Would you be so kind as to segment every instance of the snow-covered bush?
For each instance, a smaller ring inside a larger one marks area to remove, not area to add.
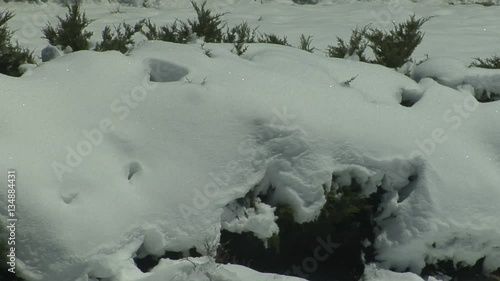
[[[236,25],[230,29],[222,20],[223,13],[214,13],[205,7],[206,1],[199,5],[196,2],[190,1],[197,14],[197,18],[186,22],[177,20],[172,24],[159,27],[148,19],[144,19],[142,22],[145,28],[142,33],[149,40],[159,40],[176,43],[187,43],[191,41],[194,33],[197,37],[202,37],[206,43],[232,43],[234,46],[233,51],[240,57],[248,48],[247,43],[262,43],[277,44],[287,46],[291,46],[287,41],[286,37],[280,37],[274,34],[257,34],[257,28],[251,29],[246,22]],[[304,43],[306,47],[308,42],[304,36]],[[226,27],[226,31],[222,30]]]
[[[207,42],[218,43],[222,42],[223,36],[223,29],[225,25],[222,20],[223,13],[219,13],[213,14],[211,10],[205,8],[206,2],[205,0],[200,6],[193,0],[190,1],[197,14],[197,18],[194,20],[187,20],[193,32],[199,37],[204,37],[204,41]]]
[[[416,19],[415,15],[413,15],[406,22],[398,24],[394,24],[394,29],[388,32],[384,32],[378,29],[371,29],[365,34],[366,38],[370,41],[369,46],[373,51],[375,56],[375,63],[381,64],[392,68],[396,68],[400,67],[409,60],[411,55],[419,44],[421,43],[424,36],[420,29],[424,23],[431,19],[428,17]]]
[[[252,29],[248,26],[247,22],[243,22],[243,23],[237,25],[231,28],[232,29],[227,28],[224,39],[225,42],[230,42],[251,43],[255,43],[256,41],[257,28],[253,29]]]
[[[420,81],[425,78],[430,78],[441,84],[451,88],[471,94],[480,102],[488,102],[500,100],[500,70],[477,67],[469,67],[461,60],[450,58],[430,58],[415,67],[412,72],[412,78],[416,81]]]
[[[172,24],[158,27],[148,19],[149,20],[144,20],[144,25],[148,30],[141,32],[150,40],[159,40],[176,43],[185,43],[189,42],[194,34],[199,37],[203,37],[205,42],[218,43],[222,42],[224,38],[224,34],[223,29],[225,26],[222,21],[223,14],[218,13],[214,14],[211,10],[205,8],[206,1],[203,2],[200,7],[195,1],[190,1],[197,14],[197,18],[186,22],[177,20]]]
[[[485,6],[485,7],[496,6],[500,5],[500,2],[497,0],[450,0],[448,3],[452,5],[460,4],[463,5],[473,5],[473,4]]]
[[[227,28],[226,34],[224,36],[224,42],[228,42],[233,43],[234,47],[234,52],[240,57],[248,48],[247,43],[256,43],[256,32],[257,28],[252,30],[248,25],[246,21],[242,23],[237,25],[231,28],[232,29]]]
[[[291,0],[296,4],[301,4],[299,5],[310,4],[316,4],[320,1],[318,0]]]
[[[162,5],[162,0],[117,0],[116,2],[135,7],[155,8],[156,8]]]
[[[495,56],[488,58],[475,58],[473,62],[472,62],[470,66],[473,67],[485,68],[490,69],[500,69],[500,56],[496,55]]]
[[[100,51],[117,50],[124,54],[128,52],[135,43],[131,36],[142,30],[142,22],[138,22],[134,26],[125,23],[121,24],[116,27],[113,33],[110,26],[106,26],[102,33],[102,42],[97,43],[94,50],[96,51]]]
[[[408,20],[403,23],[398,24],[394,24],[394,28],[388,32],[373,28],[368,25],[361,29],[357,28],[353,30],[349,43],[347,43],[340,38],[337,38],[337,46],[329,46],[327,53],[330,57],[346,58],[355,55],[362,61],[379,64],[392,68],[399,68],[410,60],[412,54],[416,48],[422,41],[424,34],[420,29],[425,22],[429,21],[431,17],[426,17],[417,19],[413,14]],[[364,56],[364,52],[367,46],[371,48],[375,57],[375,60],[369,60]]]
[[[228,219],[233,213],[238,213],[238,220],[223,223],[224,230],[221,236],[221,243],[225,244],[224,253],[233,263],[244,264],[248,260],[254,260],[253,268],[260,268],[265,265],[268,270],[275,270],[282,273],[286,270],[303,261],[311,252],[320,239],[327,241],[329,246],[328,255],[321,260],[323,264],[317,267],[322,267],[323,273],[335,274],[341,280],[357,280],[361,277],[364,267],[361,256],[366,252],[365,259],[372,259],[372,248],[367,247],[363,250],[362,241],[373,241],[373,219],[381,201],[382,191],[376,192],[370,195],[364,194],[363,189],[359,183],[354,179],[344,185],[336,184],[337,179],[333,175],[332,184],[333,188],[325,188],[325,195],[327,199],[318,217],[312,221],[299,223],[295,220],[296,210],[290,204],[282,203],[275,204],[273,197],[279,192],[279,187],[269,186],[264,193],[257,194],[257,190],[252,190],[226,207],[223,217]],[[247,223],[251,219],[256,219],[260,216],[260,222],[263,223],[263,212],[258,212],[260,204],[268,204],[273,205],[271,215],[275,217],[274,222],[261,225],[277,224],[280,231],[263,239],[249,229],[257,229],[254,225]],[[315,280],[316,273],[310,272],[309,276],[303,275],[296,271],[289,271],[284,274]],[[244,224],[248,227],[241,228]]]
[[[34,63],[34,58],[31,52],[27,49],[20,47],[19,44],[12,44],[12,39],[13,31],[11,31],[7,25],[7,22],[14,17],[13,13],[9,11],[0,12],[0,73],[12,76],[20,76],[19,66],[26,63]]]
[[[191,30],[187,23],[180,21],[175,21],[173,24],[160,27],[158,27],[148,19],[149,20],[143,20],[144,25],[148,30],[142,30],[142,34],[149,40],[158,40],[176,43],[187,43],[191,35]]]
[[[259,37],[258,42],[261,43],[276,44],[286,46],[291,46],[287,41],[287,37],[285,36],[282,38],[274,34],[263,34]]]
[[[94,34],[84,29],[94,20],[87,18],[85,13],[81,11],[80,1],[77,0],[72,2],[65,2],[68,12],[65,18],[59,17],[59,24],[55,28],[49,24],[41,31],[52,46],[60,46],[65,49],[69,46],[72,51],[86,50],[90,48],[89,38]],[[149,33],[153,34],[157,34],[156,27],[144,20],[132,25],[125,23],[120,24],[112,30],[111,26],[106,26],[102,32],[102,41],[96,44],[94,51],[101,51],[116,50],[126,54],[134,44],[133,35],[141,31],[144,24],[149,24]],[[151,40],[162,40],[152,35],[147,37]]]
[[[257,31],[258,27],[251,29],[246,22],[244,22],[231,28],[232,29],[227,28],[227,30],[223,37],[223,41],[227,43],[233,43],[234,47],[233,50],[237,55],[241,56],[248,48],[247,43],[262,43],[275,44],[287,46],[291,46],[287,41],[286,37],[281,38],[274,34],[262,34],[256,35],[259,33]],[[307,44],[308,40],[303,43]],[[305,36],[303,40],[306,40]],[[311,38],[306,39],[310,40]]]
[[[344,58],[351,57],[355,54],[360,61],[366,62],[369,60],[365,57],[364,53],[368,45],[368,41],[366,40],[365,35],[368,27],[366,26],[361,29],[357,28],[353,30],[350,38],[348,44],[341,38],[337,37],[337,46],[329,45],[327,50],[327,54],[329,57]]]
[[[64,4],[68,8],[68,13],[64,19],[58,16],[59,22],[55,28],[49,23],[46,27],[42,29],[42,32],[51,45],[56,46],[60,45],[64,48],[69,46],[74,51],[85,50],[89,49],[89,40],[93,33],[85,30],[85,28],[94,21],[87,18],[84,12],[81,11],[80,1],[77,0],[70,3],[68,2]]]
[[[46,62],[54,59],[63,55],[63,52],[57,47],[49,44],[48,46],[43,49],[42,48],[41,54],[42,62]]]
[[[315,47],[311,46],[312,42],[312,36],[305,37],[305,36],[303,33],[299,39],[299,49],[312,53],[315,49]]]
[[[319,220],[325,223],[339,223],[353,220],[358,215],[364,212],[370,211],[373,207],[368,197],[363,194],[361,186],[354,181],[350,186],[343,186],[334,191],[331,191],[326,194],[327,201],[322,210]]]

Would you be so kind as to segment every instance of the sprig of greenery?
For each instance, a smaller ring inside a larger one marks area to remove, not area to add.
[[[141,21],[133,26],[129,24],[124,23],[114,27],[114,31],[113,33],[110,26],[106,26],[102,33],[102,41],[96,44],[94,51],[100,51],[117,50],[124,54],[128,52],[130,47],[134,45],[135,43],[132,37],[136,33],[141,31],[143,25]]]
[[[71,2],[66,2],[65,5],[68,10],[68,12],[64,18],[58,16],[59,24],[54,28],[50,23],[42,29],[42,32],[51,45],[56,46],[60,45],[64,48],[69,46],[74,51],[85,50],[89,49],[89,40],[93,33],[85,30],[94,20],[87,18],[85,13],[81,11],[80,0]]]
[[[500,56],[496,55],[492,56],[494,57],[486,58],[474,58],[473,62],[470,65],[470,67],[475,67],[491,69],[500,69]]]
[[[316,48],[311,46],[312,42],[312,36],[305,37],[305,36],[303,33],[299,39],[299,49],[312,53]]]
[[[331,57],[345,58],[356,54],[360,61],[380,64],[392,68],[399,68],[410,60],[412,54],[416,48],[423,40],[424,34],[421,30],[422,25],[433,17],[426,17],[417,19],[413,14],[405,23],[395,24],[393,29],[388,31],[384,31],[374,28],[369,25],[362,28],[358,28],[354,29],[348,43],[337,36],[337,46],[328,46],[327,55]],[[364,54],[367,47],[371,48],[375,57],[375,60],[369,60]]]
[[[0,72],[7,75],[19,77],[22,74],[19,70],[20,65],[27,63],[35,64],[35,60],[33,56],[33,52],[25,48],[20,47],[18,43],[12,44],[12,37],[14,32],[7,26],[7,22],[13,18],[15,14],[9,11],[0,12]]]

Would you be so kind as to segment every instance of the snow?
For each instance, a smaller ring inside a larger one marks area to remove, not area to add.
[[[336,43],[336,36],[347,39],[355,27],[371,24],[378,28],[392,28],[392,21],[402,22],[415,12],[417,17],[428,16],[435,16],[421,28],[425,33],[425,38],[413,56],[416,61],[424,60],[426,53],[432,57],[453,57],[467,62],[476,57],[488,57],[498,52],[500,23],[496,20],[500,6],[485,7],[480,5],[449,5],[447,0],[356,1],[348,0],[323,0],[317,5],[294,5],[291,0],[265,0],[261,1],[237,0],[213,0],[207,2],[207,7],[217,12],[228,12],[224,17],[229,27],[247,20],[250,27],[258,27],[261,33],[273,33],[286,36],[292,45],[297,46],[300,34],[313,35],[313,46],[317,48],[316,53],[323,57],[327,46]],[[161,4],[155,9],[134,8],[124,4],[110,3],[106,1],[92,1],[88,0],[84,6],[88,18],[96,20],[89,25],[88,30],[94,32],[92,39],[94,43],[101,40],[101,33],[105,26],[125,22],[132,24],[143,18],[149,18],[158,25],[172,23],[175,19],[184,20],[193,18],[195,14],[189,1],[183,0],[157,1]],[[8,24],[19,31],[13,36],[22,44],[39,52],[48,44],[40,30],[49,22],[57,23],[56,15],[62,15],[66,12],[65,8],[55,4],[58,0],[48,0],[47,4],[31,5],[11,2],[0,5],[18,14]],[[115,12],[119,5],[120,12]]]
[[[439,14],[423,27],[427,34],[416,55],[431,54],[431,58],[413,69],[413,79],[385,67],[348,60],[325,58],[321,52],[312,54],[293,48],[253,43],[241,58],[230,52],[231,44],[206,44],[214,56],[207,57],[199,43],[184,45],[161,42],[142,42],[127,56],[113,51],[101,53],[85,51],[62,55],[27,71],[20,79],[0,75],[0,92],[6,102],[1,104],[0,169],[17,169],[18,265],[28,280],[93,280],[104,277],[119,280],[207,280],[213,276],[219,280],[300,280],[296,278],[263,274],[235,265],[217,265],[207,258],[174,260],[163,259],[151,273],[141,273],[131,260],[136,256],[161,255],[165,251],[185,251],[193,247],[207,255],[206,244],[217,243],[221,228],[235,232],[250,231],[263,240],[279,232],[273,206],[285,203],[293,208],[296,222],[314,221],[326,201],[324,191],[357,181],[368,196],[380,187],[386,192],[382,201],[375,243],[379,264],[367,266],[365,280],[423,280],[413,273],[393,273],[389,269],[419,273],[426,263],[445,259],[470,265],[485,256],[484,270],[489,273],[500,266],[500,150],[498,145],[500,126],[492,121],[500,117],[498,102],[478,103],[473,95],[481,91],[498,93],[498,71],[466,68],[469,58],[491,55],[500,42],[495,30],[498,8],[451,6],[403,2],[402,7],[422,15]],[[229,25],[245,19],[262,30],[297,38],[301,33],[312,34],[321,50],[334,42],[333,35],[346,36],[354,26],[370,22],[378,8],[388,9],[384,3],[329,4],[299,7],[286,1],[228,4],[213,1],[211,8],[229,10]],[[147,9],[123,7],[125,14],[113,14],[96,4],[86,4],[89,18],[99,18],[89,28],[98,34],[104,25],[148,17],[160,24],[181,16],[192,17],[187,1],[172,1],[167,8]],[[15,34],[39,52],[47,46],[38,30],[28,35],[31,14],[44,16],[35,21],[54,20],[55,14],[34,14],[39,7],[10,2],[4,5],[18,13],[10,26],[21,29]],[[267,195],[268,201],[242,207],[235,202],[250,193]],[[464,21],[452,20],[462,17],[469,18],[467,41],[461,38]],[[406,18],[408,12],[393,14],[395,20]],[[44,12],[57,6],[50,3],[42,5]],[[2,188],[0,204],[4,205],[6,188]],[[400,106],[402,100],[411,101],[412,107]],[[439,58],[445,50],[452,58]],[[442,40],[444,26],[449,40]],[[2,220],[6,217],[5,208],[0,209]],[[475,32],[489,22],[483,33]],[[449,45],[442,50],[441,41]],[[454,42],[461,47],[453,51]]]
[[[166,259],[162,259],[157,267],[152,272],[150,275],[140,280],[141,281],[151,281],[174,280],[179,281],[183,280],[196,281],[208,281],[212,280],[231,281],[273,280],[279,280],[296,281],[305,280],[295,277],[281,276],[274,274],[266,274],[257,272],[242,266],[229,264],[217,266],[204,258],[192,258],[188,260],[177,261]]]
[[[260,202],[260,198],[256,198],[255,207],[249,208],[243,208],[239,205],[235,203],[230,204],[225,208],[221,218],[222,226],[224,229],[234,233],[250,232],[255,234],[258,238],[263,239],[269,238],[278,233],[279,232],[279,228],[275,221],[274,211],[275,209],[264,203]]]
[[[418,276],[412,273],[398,273],[383,269],[377,268],[377,266],[373,264],[369,264],[365,269],[364,275],[362,279],[364,281],[441,281],[433,277],[429,277],[425,280]]]
[[[496,69],[486,69],[474,67],[467,68],[464,63],[459,60],[451,58],[432,58],[415,67],[413,74],[413,77],[417,82],[424,78],[431,78],[446,86],[454,88],[459,90],[462,89],[466,91],[469,86],[473,89],[468,91],[478,98],[488,97],[495,100],[500,98],[500,70]]]
[[[58,57],[62,55],[62,51],[55,47],[49,44],[48,46],[43,49],[42,48],[41,55],[42,62],[46,62]]]

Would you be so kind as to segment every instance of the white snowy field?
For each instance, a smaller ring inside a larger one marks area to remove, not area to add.
[[[425,38],[412,57],[417,61],[424,59],[426,54],[432,57],[450,56],[469,63],[472,58],[490,56],[499,52],[500,40],[500,22],[498,18],[500,6],[485,7],[481,5],[449,5],[447,1],[435,0],[410,1],[406,0],[380,1],[367,2],[361,1],[321,1],[316,5],[295,5],[289,0],[265,0],[261,5],[260,1],[244,0],[209,0],[206,6],[216,12],[227,13],[224,17],[230,27],[246,20],[251,27],[259,27],[259,31],[267,33],[275,33],[281,36],[287,36],[289,43],[297,47],[300,34],[313,35],[313,44],[317,49],[317,53],[322,56],[328,45],[336,43],[336,36],[347,38],[356,26],[361,27],[369,23],[378,28],[392,28],[392,21],[398,23],[404,21],[413,13],[418,17],[435,16],[432,20],[425,24],[422,29],[425,33]],[[93,41],[99,41],[104,26],[123,22],[134,23],[143,18],[149,18],[159,25],[172,22],[176,19],[185,20],[196,16],[188,0],[165,0],[158,3],[159,8],[137,8],[115,3],[89,3],[84,6],[89,18],[95,19],[88,29],[94,32]],[[52,3],[33,5],[14,3],[0,3],[1,7],[16,12],[17,16],[10,21],[9,25],[18,32],[13,36],[22,44],[33,49],[38,54],[47,44],[41,31],[48,21],[55,24],[57,15],[61,16],[65,14],[65,8]]]
[[[145,41],[138,35],[136,48],[127,56],[117,52],[78,51],[39,65],[18,78],[0,75],[1,115],[0,170],[17,169],[16,244],[17,268],[27,280],[270,280],[300,280],[292,277],[262,274],[237,265],[217,265],[207,258],[173,261],[164,258],[152,272],[142,273],[131,260],[136,256],[161,255],[166,251],[206,250],[206,244],[216,244],[222,228],[233,232],[250,231],[264,240],[279,232],[274,213],[276,204],[290,204],[299,223],[316,219],[325,202],[324,188],[333,189],[356,180],[369,195],[379,187],[386,191],[376,223],[379,227],[376,234],[377,265],[367,265],[364,281],[423,280],[418,275],[426,264],[446,259],[469,266],[484,258],[483,269],[486,274],[500,268],[500,122],[500,102],[477,103],[473,90],[500,93],[500,71],[465,68],[473,57],[491,56],[500,50],[500,6],[449,5],[440,1],[325,3],[312,6],[297,6],[288,1],[218,1],[207,3],[215,11],[228,13],[225,17],[230,27],[245,20],[262,32],[286,35],[293,46],[301,34],[313,35],[316,52],[311,54],[296,48],[253,43],[241,58],[231,52],[231,44],[206,44],[214,56],[206,57],[200,41],[186,45]],[[353,61],[327,58],[323,53],[328,44],[335,44],[335,36],[346,38],[354,27],[369,23],[390,29],[392,20],[401,22],[414,13],[418,16],[437,16],[423,26],[425,37],[413,57],[418,61],[428,54],[431,59],[416,67],[412,79],[392,69]],[[84,4],[88,18],[96,19],[89,27],[96,43],[104,26],[148,18],[159,25],[195,16],[188,1],[165,1],[155,9],[120,6],[120,13],[114,13],[117,4]],[[14,38],[38,54],[47,44],[40,29],[67,11],[55,4],[0,3],[0,10],[9,9],[17,15],[8,25],[17,31]],[[251,190],[265,193],[271,185],[275,188],[269,202],[256,202],[255,208],[243,210],[233,203]],[[1,178],[0,216],[6,220],[7,175]],[[413,101],[411,108],[400,105],[402,100]],[[332,185],[332,173],[337,181]]]

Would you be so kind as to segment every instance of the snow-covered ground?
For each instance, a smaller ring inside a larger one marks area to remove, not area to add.
[[[207,3],[215,11],[228,13],[225,18],[230,26],[246,20],[262,32],[286,35],[294,46],[300,34],[314,35],[315,54],[278,45],[252,44],[241,58],[231,52],[231,44],[206,44],[204,48],[212,49],[212,57],[207,57],[200,43],[181,45],[163,42],[139,42],[129,56],[113,51],[103,53],[83,51],[65,55],[28,71],[20,79],[0,75],[1,113],[0,170],[17,169],[17,266],[28,280],[161,280],[297,280],[296,278],[262,274],[237,265],[217,265],[207,258],[174,261],[165,259],[150,273],[141,273],[132,260],[135,256],[160,255],[165,251],[185,251],[195,246],[199,252],[218,242],[221,229],[252,232],[263,240],[278,232],[273,205],[290,204],[299,223],[314,220],[325,203],[324,190],[356,180],[369,195],[379,187],[385,190],[381,212],[375,219],[379,227],[376,234],[377,265],[368,265],[364,280],[423,280],[415,274],[390,272],[386,269],[419,273],[426,264],[445,259],[471,266],[484,257],[484,272],[491,272],[500,267],[500,142],[500,103],[477,103],[473,90],[500,91],[499,72],[465,68],[473,57],[489,56],[500,50],[500,6],[451,5],[441,2],[386,2],[322,3],[312,6],[291,5],[291,1],[218,1]],[[390,29],[392,20],[401,22],[414,12],[418,16],[437,16],[423,26],[426,36],[414,55],[417,61],[428,54],[431,59],[415,68],[413,80],[389,68],[346,60],[326,58],[322,51],[338,37],[349,37],[351,29],[369,23]],[[148,18],[159,25],[195,16],[187,0],[165,1],[157,8],[120,7],[121,13],[111,13],[117,4],[84,4],[88,18],[96,19],[89,27],[96,43],[104,26]],[[40,30],[48,20],[54,23],[66,10],[55,4],[32,5],[16,3],[0,4],[18,15],[10,22],[18,42],[35,50],[36,55],[47,45]],[[269,202],[256,202],[254,208],[244,210],[234,202],[252,190],[265,193],[271,185],[275,188]],[[1,216],[6,219],[7,176],[1,178]],[[413,107],[400,106],[401,100],[412,100]],[[337,184],[330,184],[334,174]]]
[[[449,5],[447,1],[435,0],[414,1],[400,0],[367,2],[361,1],[322,1],[316,5],[293,5],[290,0],[264,0],[262,5],[260,1],[246,0],[210,0],[206,6],[217,12],[227,12],[224,18],[230,27],[246,20],[251,27],[259,27],[259,31],[287,36],[292,45],[297,46],[300,34],[313,35],[313,45],[320,50],[316,51],[322,56],[328,45],[336,43],[336,36],[347,38],[356,26],[363,26],[369,23],[378,28],[392,28],[392,21],[401,22],[414,12],[418,17],[435,16],[432,20],[425,24],[422,29],[425,33],[425,38],[413,56],[418,61],[424,59],[426,54],[432,57],[450,56],[462,60],[468,64],[473,57],[490,56],[499,52],[500,38],[500,22],[498,18],[500,6],[485,7],[480,5]],[[136,8],[114,3],[91,3],[84,5],[87,15],[95,21],[89,26],[89,30],[94,32],[93,41],[99,41],[101,32],[105,25],[117,24],[121,22],[134,23],[143,18],[149,18],[157,24],[171,23],[176,19],[184,20],[195,16],[189,0],[163,0],[157,9]],[[39,53],[47,44],[40,30],[49,21],[56,24],[56,16],[66,13],[65,8],[48,2],[48,4],[28,5],[13,3],[0,4],[2,7],[16,12],[17,16],[8,23],[16,30],[15,39]]]

